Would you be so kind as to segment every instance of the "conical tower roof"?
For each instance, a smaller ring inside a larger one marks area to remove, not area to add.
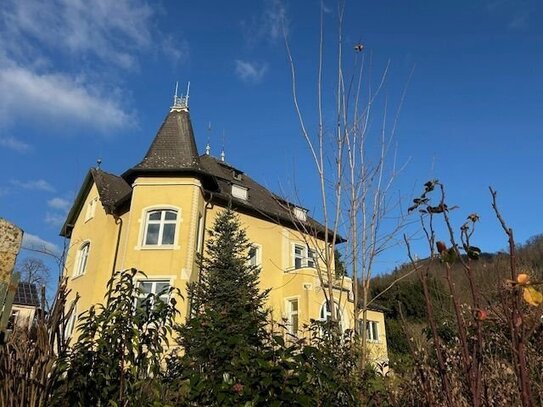
[[[157,133],[149,149],[144,158],[140,163],[133,167],[133,170],[150,170],[154,171],[167,170],[199,169],[199,158],[189,113],[186,109],[172,109],[168,114]]]

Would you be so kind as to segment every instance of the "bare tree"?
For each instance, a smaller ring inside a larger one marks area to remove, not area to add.
[[[362,339],[361,366],[365,365],[367,358],[365,329],[367,322],[367,311],[372,302],[370,291],[370,283],[376,260],[386,249],[398,242],[399,234],[405,224],[400,209],[400,201],[393,196],[392,186],[401,168],[396,168],[395,141],[396,124],[405,95],[403,90],[395,115],[387,117],[388,105],[387,98],[382,96],[382,89],[387,80],[389,65],[385,67],[375,88],[365,69],[370,63],[365,63],[365,46],[360,43],[346,47],[343,36],[344,2],[338,0],[337,15],[337,29],[334,46],[337,57],[332,63],[334,67],[333,79],[324,76],[325,37],[324,6],[321,4],[320,25],[320,39],[317,69],[317,125],[314,131],[310,130],[302,111],[297,81],[297,71],[286,30],[283,31],[291,75],[293,101],[303,137],[308,147],[315,169],[320,191],[320,202],[324,227],[330,232],[324,234],[325,246],[320,255],[320,267],[317,263],[317,273],[327,289],[325,293],[332,319],[336,316],[333,283],[335,278],[334,265],[334,254],[339,235],[345,236],[347,240],[344,259],[353,281],[355,329]],[[323,91],[331,81],[334,85],[335,100],[325,97]],[[378,131],[373,131],[371,118],[376,115],[382,115]],[[353,68],[347,71],[345,60],[354,59]],[[306,227],[303,232],[311,234]],[[330,116],[324,112],[335,112]]]
[[[20,281],[32,284],[39,286],[46,286],[50,275],[50,269],[46,265],[42,259],[35,257],[26,257],[17,265],[16,270],[20,275]]]

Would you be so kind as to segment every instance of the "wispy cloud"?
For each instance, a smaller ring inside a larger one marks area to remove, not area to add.
[[[243,81],[247,83],[257,83],[261,81],[268,69],[268,64],[264,63],[253,62],[240,60],[235,60],[235,72],[239,78]]]
[[[47,201],[47,205],[52,208],[55,209],[67,211],[70,207],[71,203],[69,200],[58,197],[56,197]]]
[[[63,215],[59,213],[55,213],[47,212],[46,213],[44,220],[46,224],[56,227],[63,225],[63,224],[66,219],[66,215]]]
[[[24,153],[28,152],[31,148],[32,147],[28,144],[19,139],[12,136],[6,136],[4,137],[0,137],[0,146],[6,148],[7,148],[20,153]]]
[[[25,48],[37,51],[31,44],[36,41],[54,49],[74,55],[86,54],[117,65],[124,68],[132,67],[136,61],[133,54],[139,49],[150,46],[152,37],[151,30],[152,10],[146,2],[138,0],[94,0],[91,7],[85,0],[53,0],[46,2],[39,0],[20,1],[16,0],[6,0],[2,15],[6,33],[10,35],[14,43],[11,48],[23,43]]]
[[[56,190],[48,182],[42,179],[36,180],[23,181],[17,180],[11,180],[10,183],[15,186],[23,189],[39,191],[53,192]]]
[[[166,57],[175,64],[183,63],[188,58],[189,48],[186,40],[164,35],[158,30],[154,12],[146,0],[94,0],[90,6],[86,0],[53,0],[45,2],[41,0],[5,0],[0,8],[0,110],[0,125],[9,126],[15,124],[17,119],[32,117],[32,122],[62,125],[77,125],[104,133],[131,126],[135,118],[126,102],[126,92],[112,85],[127,70],[136,71],[144,57],[157,53]]]
[[[79,83],[68,75],[62,74],[39,74],[25,68],[16,66],[0,68],[0,92],[3,96],[0,100],[0,120],[8,124],[12,120],[31,114],[33,118],[37,118],[52,124],[61,122],[71,124],[77,124],[105,132],[109,130],[122,128],[130,125],[132,115],[123,110],[119,102],[109,95],[102,95],[98,89]]]
[[[289,32],[289,21],[287,9],[283,0],[265,0],[263,10],[259,16],[254,16],[250,21],[245,20],[241,22],[243,32],[246,43],[250,46],[254,46],[262,41],[274,43],[283,38],[283,34]]]
[[[169,35],[162,38],[162,51],[166,57],[176,65],[183,63],[189,59],[190,50],[188,42],[184,39],[180,40],[176,39]]]
[[[48,254],[55,255],[59,255],[60,251],[59,247],[55,244],[45,240],[36,235],[31,234],[26,232],[23,236],[22,246],[23,248]]]
[[[514,30],[524,30],[528,28],[529,24],[530,14],[528,10],[523,10],[515,14],[508,24],[508,28]]]
[[[535,9],[535,2],[532,0],[488,0],[485,6],[487,11],[491,14],[499,17],[501,16],[506,22],[507,28],[511,30],[525,30],[529,28],[532,15]]]
[[[71,201],[60,197],[56,197],[47,201],[47,206],[53,209],[53,212],[47,211],[44,220],[49,225],[57,227],[62,225],[66,219],[67,214],[69,209],[71,205]]]

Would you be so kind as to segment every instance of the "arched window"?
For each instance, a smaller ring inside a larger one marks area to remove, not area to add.
[[[77,306],[74,306],[72,313],[70,317],[65,326],[65,337],[67,338],[71,337],[76,326],[77,320]],[[71,306],[67,308],[69,309]]]
[[[144,240],[143,244],[146,246],[164,246],[173,245],[175,240],[176,227],[177,223],[177,211],[169,209],[159,209],[147,212]]]
[[[88,261],[89,252],[90,248],[90,242],[86,242],[81,245],[78,251],[76,265],[74,272],[74,278],[82,275],[85,273]]]
[[[328,301],[325,301],[321,307],[320,316],[321,321],[326,321],[330,319],[332,315],[329,305]],[[343,323],[342,319],[342,315],[339,304],[336,302],[334,302],[334,310],[336,314],[336,320],[338,323],[341,330],[342,330]]]

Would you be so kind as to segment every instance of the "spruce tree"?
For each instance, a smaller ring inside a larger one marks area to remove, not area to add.
[[[267,312],[263,308],[269,291],[262,291],[258,288],[260,267],[248,264],[248,256],[252,245],[248,240],[236,214],[230,209],[226,209],[218,215],[210,231],[204,255],[197,260],[201,270],[199,281],[189,284],[188,295],[191,311],[186,323],[180,330],[180,343],[184,349],[183,365],[190,366],[191,374],[194,379],[194,372],[207,382],[207,388],[211,382],[217,384],[236,374],[234,367],[236,360],[250,358],[262,348],[268,336],[266,329],[267,321]]]

